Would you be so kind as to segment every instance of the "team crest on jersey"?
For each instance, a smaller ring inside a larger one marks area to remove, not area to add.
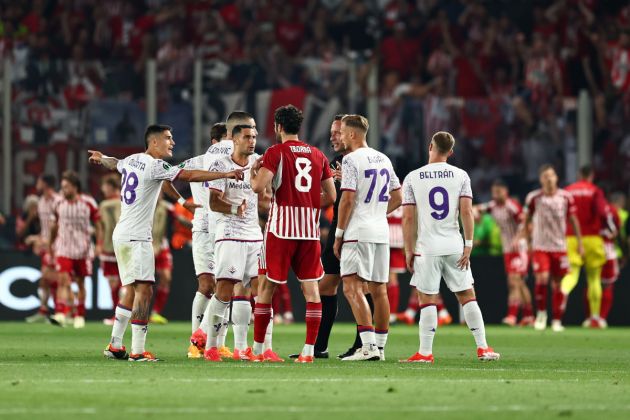
[[[232,274],[234,274],[236,272],[236,268],[233,266],[232,266],[227,270]]]
[[[185,164],[187,163],[184,162],[180,163],[177,167],[181,169],[182,169],[187,165]]]
[[[171,165],[165,162],[164,164],[163,162],[163,167],[165,170],[169,170],[171,169]]]

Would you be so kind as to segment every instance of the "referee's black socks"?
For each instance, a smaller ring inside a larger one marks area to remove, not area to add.
[[[322,317],[315,346],[314,348],[315,352],[327,352],[329,339],[333,325],[337,315],[338,309],[338,300],[337,295],[328,296],[320,295],[322,306]]]

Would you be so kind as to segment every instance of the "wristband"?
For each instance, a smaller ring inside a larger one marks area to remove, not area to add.
[[[465,240],[465,247],[468,247],[472,248],[473,246],[473,240]]]
[[[238,214],[238,207],[240,206],[236,205],[232,205],[231,208],[231,214],[236,215]]]
[[[183,206],[185,204],[186,200],[182,197],[180,197],[177,201],[177,203]]]
[[[336,228],[335,234],[335,238],[342,238],[344,234],[345,230],[344,229]]]

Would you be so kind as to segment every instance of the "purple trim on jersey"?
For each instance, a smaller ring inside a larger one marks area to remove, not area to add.
[[[340,191],[345,191],[356,192],[356,189],[345,188],[341,188]]]
[[[472,199],[474,197],[467,195],[460,195],[460,198],[468,198]]]
[[[427,307],[434,306],[438,307],[436,306],[438,305],[434,303],[430,303],[428,304],[424,304],[419,306],[420,311],[421,310]]]
[[[356,243],[359,241],[357,240],[349,240],[347,241],[342,241],[342,244],[349,243]]]
[[[207,187],[211,190],[212,190],[222,193],[225,191],[223,191],[213,187]]]
[[[416,206],[416,203],[403,203],[402,206]]]
[[[233,298],[232,296],[232,301],[244,301],[248,302],[251,300],[245,296],[234,296]]]
[[[400,186],[390,191],[391,192],[397,191],[401,189],[403,187]]]

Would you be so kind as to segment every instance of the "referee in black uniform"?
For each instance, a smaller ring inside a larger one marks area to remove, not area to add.
[[[338,207],[341,197],[341,166],[343,158],[348,152],[340,139],[341,119],[346,115],[340,114],[335,116],[331,126],[330,139],[333,150],[339,154],[329,163],[334,173],[334,180],[337,196],[333,209],[333,217],[324,249],[321,256],[322,263],[325,275],[319,284],[319,291],[322,304],[322,318],[314,350],[314,358],[328,358],[328,341],[338,310],[338,288],[341,282],[340,271],[340,262],[332,251],[335,239],[334,235],[337,225]],[[337,357],[342,358],[352,354],[362,345],[359,334],[357,330],[354,344],[344,353]],[[366,298],[373,312],[373,305],[370,294],[366,294]],[[297,354],[291,354],[290,358],[297,358]]]

